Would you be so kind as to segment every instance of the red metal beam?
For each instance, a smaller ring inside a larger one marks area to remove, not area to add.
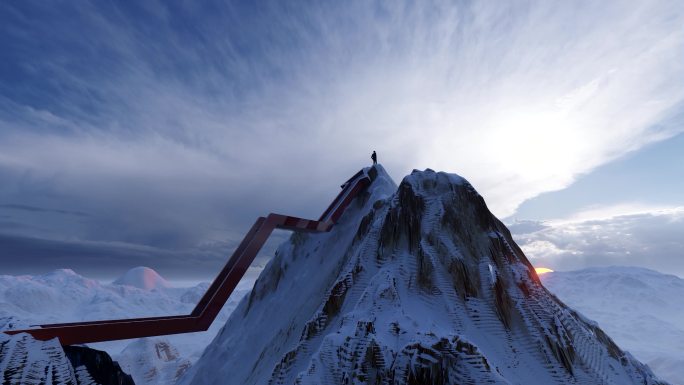
[[[258,218],[218,275],[190,314],[183,315],[80,322],[42,325],[35,329],[4,331],[8,334],[28,333],[38,340],[47,340],[57,337],[62,345],[68,345],[193,332],[204,331],[208,329],[272,232],[276,228],[295,231],[326,232],[330,230],[354,198],[375,179],[376,170],[371,168],[361,170],[341,186],[342,190],[318,220],[311,220],[271,213],[266,217]]]

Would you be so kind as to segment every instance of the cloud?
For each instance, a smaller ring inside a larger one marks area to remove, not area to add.
[[[592,222],[613,219],[617,217],[638,217],[642,215],[663,215],[667,216],[674,215],[676,218],[682,208],[663,205],[644,204],[637,202],[628,202],[609,205],[593,205],[584,208],[566,218],[557,219],[548,221],[550,223],[556,225],[577,223],[578,222]]]
[[[639,207],[639,205],[618,205],[601,210],[594,208],[571,219],[544,222],[542,227],[530,231],[514,232],[514,237],[530,260],[534,265],[548,267],[558,270],[570,270],[593,266],[625,265],[646,267],[666,273],[684,276],[684,241],[681,236],[684,231],[684,207],[658,208],[648,211],[643,207],[635,211],[626,211],[608,217],[606,213],[618,213],[618,207]],[[591,213],[596,214],[592,219]]]
[[[382,4],[362,1],[328,5],[270,2],[257,7],[244,4],[172,4],[151,2],[130,5],[97,3],[75,6],[3,4],[0,19],[0,43],[6,58],[0,70],[0,173],[0,199],[38,207],[70,207],[90,214],[89,225],[64,237],[186,248],[238,236],[256,216],[275,211],[315,218],[337,192],[336,186],[368,161],[370,152],[377,149],[381,163],[398,179],[416,167],[458,172],[472,181],[498,216],[511,215],[520,203],[543,192],[567,187],[576,177],[651,142],[667,139],[680,129],[668,117],[682,105],[683,90],[684,10],[673,0],[626,6],[617,3],[547,2],[498,3],[476,2],[395,2]]]
[[[44,213],[54,213],[66,215],[70,215],[84,217],[89,215],[83,212],[78,211],[55,209],[51,209],[32,206],[21,204],[0,204],[0,209],[2,208],[14,210],[18,210],[31,212]]]
[[[539,231],[544,229],[548,227],[544,222],[531,220],[516,220],[513,224],[509,224],[507,227],[512,233],[519,234],[527,234]]]

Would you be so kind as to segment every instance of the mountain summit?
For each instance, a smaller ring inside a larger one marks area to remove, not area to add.
[[[169,287],[169,283],[154,270],[148,267],[140,266],[131,269],[113,282],[113,284],[130,286],[149,291],[149,290],[167,288]]]
[[[562,384],[660,384],[650,370],[619,348],[600,328],[560,302],[542,286],[532,267],[503,224],[490,213],[484,200],[466,180],[456,175],[429,170],[412,172],[397,188],[381,166],[374,166],[371,171],[378,174],[371,185],[351,204],[331,232],[323,234],[294,234],[281,246],[262,273],[250,295],[243,300],[201,358],[180,382],[184,384],[229,383],[244,384],[481,384],[485,383]]]

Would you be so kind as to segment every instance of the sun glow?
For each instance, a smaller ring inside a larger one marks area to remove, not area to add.
[[[545,274],[547,273],[555,271],[553,270],[548,268],[540,267],[539,268],[535,268],[535,270],[538,276],[539,275]]]

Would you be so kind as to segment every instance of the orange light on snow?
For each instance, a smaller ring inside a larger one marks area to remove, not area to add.
[[[553,270],[548,268],[540,267],[539,268],[535,268],[537,275],[541,275],[547,273],[555,271]]]

